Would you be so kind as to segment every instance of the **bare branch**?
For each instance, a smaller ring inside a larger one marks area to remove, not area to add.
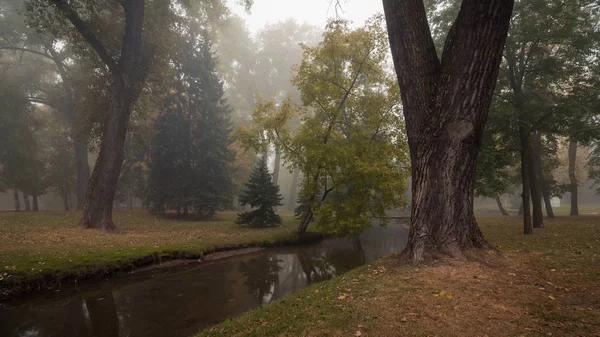
[[[15,47],[8,45],[10,46],[0,46],[0,50],[11,50],[25,52],[36,54],[50,59],[54,61],[53,57],[43,52],[38,51],[26,48],[20,47]]]

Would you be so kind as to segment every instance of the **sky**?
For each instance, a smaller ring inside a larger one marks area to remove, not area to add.
[[[246,20],[249,30],[254,33],[267,24],[271,24],[292,17],[301,23],[306,22],[324,28],[327,19],[336,17],[335,4],[335,0],[255,0],[250,14],[246,13],[242,5],[236,4],[236,0],[227,0],[232,11]],[[340,18],[351,20],[356,25],[362,25],[366,19],[377,13],[383,13],[382,0],[340,0],[342,7],[342,11],[337,10]]]

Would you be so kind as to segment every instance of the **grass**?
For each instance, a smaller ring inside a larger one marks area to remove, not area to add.
[[[283,216],[283,225],[278,227],[259,229],[244,228],[234,224],[236,214],[232,212],[219,213],[212,221],[192,221],[184,219],[154,217],[140,211],[118,211],[113,215],[118,230],[114,233],[79,229],[76,224],[81,214],[77,212],[50,212],[28,213],[0,212],[0,268],[4,269],[0,274],[0,290],[13,290],[37,283],[37,287],[63,280],[110,272],[129,267],[141,261],[146,263],[168,258],[196,256],[203,252],[230,246],[275,243],[295,238],[295,221],[291,215]]]
[[[554,220],[546,220],[546,228],[536,229],[534,235],[522,236],[521,218],[490,217],[477,219],[487,238],[501,250],[502,255],[494,253],[476,253],[478,262],[466,262],[447,259],[424,265],[408,265],[399,263],[398,255],[389,256],[330,281],[314,284],[284,299],[271,303],[200,332],[196,337],[235,336],[509,336],[600,336],[600,217],[561,217]]]

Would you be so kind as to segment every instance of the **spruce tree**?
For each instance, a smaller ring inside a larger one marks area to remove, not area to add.
[[[272,176],[269,172],[267,167],[266,158],[263,158],[250,174],[249,180],[245,185],[245,191],[240,197],[240,202],[242,206],[250,205],[254,210],[238,214],[237,224],[245,224],[254,227],[266,227],[281,224],[281,217],[274,212],[274,207],[284,205],[280,202],[284,199],[279,193],[279,186],[274,184],[272,180]]]
[[[190,210],[205,215],[212,215],[215,210],[231,204],[232,194],[232,179],[229,168],[230,164],[235,158],[234,153],[230,148],[230,110],[224,98],[223,84],[216,73],[215,60],[207,33],[196,34],[190,33],[180,53],[180,59],[173,65],[176,75],[161,112],[155,122],[155,132],[151,147],[151,160],[146,197],[146,206],[151,212],[162,213],[169,209],[174,209],[186,216]]]

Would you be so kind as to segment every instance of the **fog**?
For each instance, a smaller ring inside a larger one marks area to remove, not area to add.
[[[152,51],[130,113],[114,202],[114,208],[180,209],[182,204],[195,203],[198,212],[241,208],[237,201],[254,166],[264,155],[283,199],[281,210],[293,210],[304,182],[301,162],[285,161],[293,157],[283,141],[277,143],[268,138],[269,130],[261,130],[252,141],[239,136],[258,120],[253,114],[261,99],[270,100],[279,109],[287,99],[297,112],[315,113],[304,99],[297,80],[298,67],[307,56],[305,48],[318,46],[330,20],[349,20],[348,30],[357,29],[383,10],[381,1],[346,1],[312,0],[302,1],[256,0],[248,10],[245,1],[228,0],[211,6],[173,1],[171,23],[158,8],[149,7],[146,31],[143,52]],[[103,123],[115,95],[110,86],[113,77],[110,59],[118,60],[123,18],[106,14],[121,9],[99,2],[97,6],[107,5],[105,13],[92,3],[82,6],[97,14],[82,17],[93,24],[108,57],[73,33],[72,26],[60,20],[52,23],[54,11],[46,18],[35,15],[37,1],[25,11],[20,0],[3,0],[0,6],[0,175],[0,210],[42,210],[83,209],[89,179],[100,152],[100,144],[106,127]],[[577,178],[579,204],[600,203],[596,193],[597,161],[595,134],[580,142],[576,162],[568,160],[569,133],[550,126],[539,131],[543,170],[556,207],[569,205],[573,180],[569,166]],[[474,206],[480,213],[497,213],[495,197],[499,197],[508,209],[516,211],[520,204],[519,162],[515,158],[497,163],[495,168],[510,175],[503,190],[488,194],[480,192]],[[440,5],[428,8],[435,42],[444,36],[444,18],[438,14],[453,7]],[[286,126],[293,132],[306,121],[295,115]],[[410,205],[410,187],[407,182],[398,192],[409,197],[403,204]],[[518,151],[507,147],[504,157],[514,157]],[[405,140],[401,136],[389,136],[395,144]],[[394,79],[393,70],[384,67],[386,76]],[[493,135],[510,131],[492,129]],[[390,127],[390,135],[401,127]],[[390,159],[398,164],[401,155]],[[395,110],[400,118],[401,106]],[[497,103],[491,108],[500,111]],[[342,187],[349,190],[350,182]],[[407,212],[408,207],[397,207]]]

